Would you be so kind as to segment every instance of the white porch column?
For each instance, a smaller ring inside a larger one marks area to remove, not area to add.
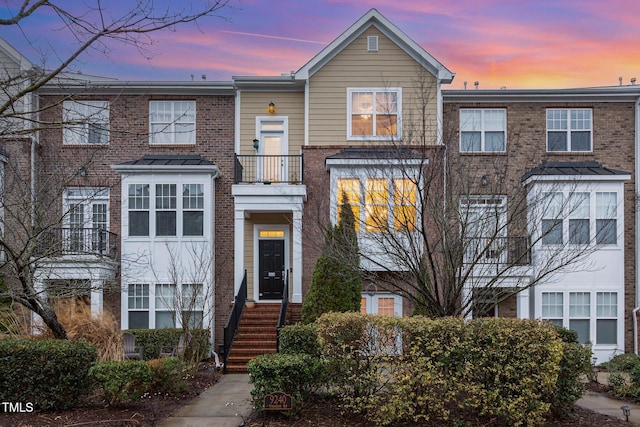
[[[234,295],[236,295],[241,285],[244,274],[244,265],[245,233],[244,229],[245,215],[245,210],[236,206],[234,217],[235,220],[234,229]]]
[[[529,292],[533,290],[529,288],[522,291],[517,294],[517,317],[521,319],[527,319],[531,318],[530,312],[529,297]]]
[[[302,221],[302,210],[295,209],[292,211],[293,221],[293,249],[292,247],[293,255],[293,284],[292,303],[302,303]]]
[[[94,280],[92,279],[90,283],[90,290],[91,311],[92,315],[99,316],[103,311],[103,295],[105,284],[104,280]]]

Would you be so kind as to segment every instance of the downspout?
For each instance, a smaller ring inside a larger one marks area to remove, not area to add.
[[[638,98],[635,105],[635,192],[635,252],[635,278],[636,282],[635,303],[636,307],[632,311],[633,320],[634,342],[634,353],[638,355],[638,325],[637,314],[640,309],[640,278],[639,274],[640,260],[640,236],[638,232],[640,229],[640,216],[638,213],[638,196],[640,193],[640,184],[639,180],[640,168],[640,98]]]

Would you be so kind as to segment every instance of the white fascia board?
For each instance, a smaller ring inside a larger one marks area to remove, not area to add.
[[[537,182],[592,182],[596,183],[601,182],[620,182],[630,180],[631,176],[630,174],[620,174],[618,175],[535,175],[528,178],[521,184],[525,186]]]
[[[218,166],[214,165],[165,165],[111,165],[111,168],[115,171],[121,174],[161,173],[172,173],[176,174],[193,173],[210,173],[214,178],[218,178],[221,176],[221,172]]]
[[[336,167],[350,168],[359,167],[381,167],[416,166],[428,165],[428,159],[424,159],[328,159],[325,161],[326,165],[326,170]]]

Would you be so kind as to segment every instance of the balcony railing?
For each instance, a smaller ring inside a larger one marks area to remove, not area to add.
[[[224,341],[222,349],[224,370],[222,371],[226,373],[227,362],[237,331],[238,326],[244,310],[247,297],[247,271],[245,270],[242,282],[237,294],[235,295],[232,309],[226,324],[223,330]]]
[[[290,184],[301,184],[303,173],[303,159],[302,155],[235,155],[235,176],[234,180],[235,184],[246,183],[250,183],[279,184],[283,183]]]
[[[529,238],[525,237],[498,237],[484,238],[481,237],[465,239],[465,254],[464,263],[483,264],[520,265],[530,265],[531,261],[531,253],[530,249]]]
[[[117,253],[117,235],[101,228],[55,228],[46,231],[41,234],[38,244],[37,253],[40,256],[44,256],[51,257],[69,255],[93,255],[115,257]]]

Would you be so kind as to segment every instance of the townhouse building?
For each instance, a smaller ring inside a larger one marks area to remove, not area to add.
[[[49,220],[41,238],[48,251],[41,255],[35,275],[40,290],[54,292],[66,287],[79,290],[95,314],[107,309],[119,319],[121,329],[179,327],[183,321],[211,328],[214,346],[224,342],[223,351],[240,365],[258,351],[275,351],[249,336],[232,347],[223,330],[231,314],[236,322],[244,316],[234,302],[255,299],[259,312],[288,301],[290,311],[298,310],[309,289],[313,268],[322,246],[324,228],[339,221],[340,212],[348,203],[354,212],[363,270],[375,273],[366,276],[362,294],[362,312],[397,316],[413,314],[412,291],[385,286],[385,274],[404,271],[412,261],[389,255],[387,235],[401,248],[442,237],[429,231],[436,223],[423,206],[441,197],[454,206],[461,229],[466,286],[457,303],[471,307],[464,315],[540,318],[577,330],[582,342],[590,342],[600,363],[618,352],[637,351],[637,243],[636,185],[640,87],[632,86],[558,90],[447,90],[455,74],[373,8],[299,69],[279,76],[237,76],[228,82],[125,82],[79,75],[63,76],[25,100],[25,111],[38,111],[40,127],[26,137],[11,134],[2,139],[5,190],[12,171],[27,179],[36,194],[44,194]],[[1,61],[6,67],[29,68],[28,62],[3,41]],[[276,323],[260,325],[275,334]],[[426,177],[438,177],[429,191]]]

